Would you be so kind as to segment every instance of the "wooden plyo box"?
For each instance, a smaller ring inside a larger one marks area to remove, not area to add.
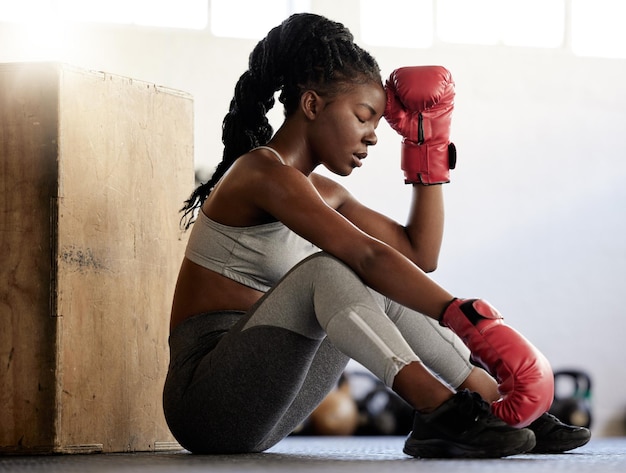
[[[161,394],[169,360],[167,344],[169,313],[177,272],[184,252],[185,236],[179,229],[179,209],[193,188],[193,100],[184,93],[110,74],[91,72],[58,63],[0,64],[0,453],[53,453],[153,451],[178,447],[163,420]]]

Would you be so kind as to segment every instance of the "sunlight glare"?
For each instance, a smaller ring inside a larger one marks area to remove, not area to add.
[[[3,1],[0,5],[0,21],[27,23],[46,21],[112,23],[141,25],[146,26],[203,29],[207,26],[209,4],[208,0],[114,0],[98,1],[76,0],[22,0],[18,1]]]
[[[513,46],[536,47],[558,47],[563,44],[564,30],[565,0],[474,0],[470,2],[463,0],[437,0],[437,32],[440,39],[445,42],[463,44],[475,44],[490,45],[503,44]]]
[[[262,39],[270,29],[279,24],[291,14],[310,10],[310,0],[267,0],[263,1],[255,0],[211,0],[210,25],[212,34],[222,37],[231,37],[251,39]]]
[[[572,0],[572,51],[579,56],[589,56],[611,58],[626,58],[626,30],[624,26],[626,19],[626,3],[622,0],[597,0],[592,2],[581,0]]]
[[[0,21],[12,25],[13,37],[7,48],[21,60],[64,60],[71,53],[71,49],[80,47],[80,42],[72,41],[73,27],[82,23],[106,23],[160,27],[199,29],[204,29],[208,21],[208,0],[109,0],[103,1],[69,0],[18,0],[12,1],[0,0]]]
[[[423,48],[430,47],[433,42],[433,9],[431,0],[390,0],[383,2],[376,0],[361,0],[361,14],[362,36],[364,42],[372,45],[408,48]],[[398,11],[402,11],[402,15],[397,15]]]

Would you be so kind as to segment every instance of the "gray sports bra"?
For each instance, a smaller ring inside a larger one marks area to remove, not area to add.
[[[212,220],[200,211],[197,219],[192,228],[186,250],[185,256],[195,263],[254,289],[265,292],[278,282],[293,266],[308,256],[320,250],[315,246],[292,231],[281,222],[274,222],[266,224],[244,227],[234,227],[221,224]],[[283,161],[276,151],[270,148],[263,147],[273,152],[282,163]]]

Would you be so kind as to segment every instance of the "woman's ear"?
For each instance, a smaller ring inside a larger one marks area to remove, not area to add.
[[[322,99],[315,91],[311,90],[307,90],[301,95],[300,102],[300,106],[306,118],[310,120],[315,120],[318,114],[321,109],[322,103]]]

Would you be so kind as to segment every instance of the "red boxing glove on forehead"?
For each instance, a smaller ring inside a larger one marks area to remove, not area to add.
[[[437,117],[446,120],[438,124],[443,127],[450,127],[452,110],[454,105],[455,85],[450,72],[442,66],[417,66],[400,68],[393,71],[386,83],[387,101],[385,117],[392,127],[405,138],[417,142],[418,138],[416,116],[421,113],[431,118]]]
[[[416,66],[396,69],[390,76],[386,84],[387,102],[384,115],[391,127],[403,136],[402,147],[402,167],[407,183],[437,184],[449,182],[449,170],[454,168],[456,163],[456,150],[450,140],[451,117],[454,106],[455,87],[451,74],[447,69],[441,66]]]

